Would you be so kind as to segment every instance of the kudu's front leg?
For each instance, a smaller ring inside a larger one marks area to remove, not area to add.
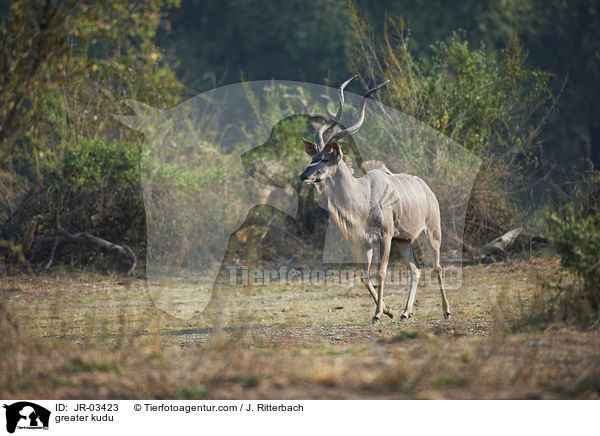
[[[381,250],[381,259],[378,272],[378,277],[379,281],[378,288],[378,293],[377,306],[375,314],[372,321],[372,324],[377,324],[380,322],[384,309],[383,296],[384,286],[389,259],[391,247],[391,237],[387,236],[382,237],[380,252]]]
[[[366,269],[363,273],[361,279],[377,306],[378,298],[377,293],[370,279],[370,269],[372,261],[373,248],[372,247],[366,250]],[[391,306],[386,306],[383,302],[383,313],[393,319],[394,315]]]

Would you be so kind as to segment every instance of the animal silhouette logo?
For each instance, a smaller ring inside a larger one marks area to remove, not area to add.
[[[323,105],[323,95],[335,96],[337,89],[307,83],[278,81],[261,81],[236,84],[214,89],[196,96],[169,110],[158,109],[133,100],[125,100],[133,115],[115,115],[120,122],[144,135],[140,168],[147,227],[146,273],[149,292],[155,305],[173,316],[186,319],[203,310],[209,303],[232,234],[240,228],[252,207],[265,204],[295,218],[298,210],[298,194],[295,187],[266,182],[248,171],[249,159],[265,174],[285,170],[288,162],[264,155],[275,126],[294,116],[312,116],[315,109],[330,113],[328,104]],[[446,161],[454,172],[445,189],[451,198],[441,199],[452,207],[443,214],[457,238],[448,238],[441,255],[462,250],[461,242],[465,214],[470,192],[481,161],[475,156],[437,131],[398,111],[375,102],[367,108],[370,122],[351,138],[362,161],[384,161],[393,172],[412,172],[429,181],[446,170],[435,166]],[[356,258],[331,214],[324,238],[322,263],[356,263]],[[346,92],[347,110],[339,125],[351,125],[356,116],[361,96]],[[411,166],[416,156],[428,164],[417,171]],[[298,142],[283,145],[298,149]],[[327,205],[315,197],[320,206],[326,209]],[[291,94],[301,105],[292,103]],[[441,176],[436,179],[443,184],[445,179]],[[379,255],[375,252],[373,256],[374,263]],[[434,181],[431,189],[439,188]],[[428,160],[430,155],[439,158]]]
[[[6,417],[6,428],[9,433],[14,433],[17,428],[22,429],[48,429],[50,416],[51,412],[45,408],[32,402],[22,401],[8,405],[4,405]]]

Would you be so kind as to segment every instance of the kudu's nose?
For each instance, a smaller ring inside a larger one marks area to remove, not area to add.
[[[307,175],[306,177],[305,173],[304,173],[300,175],[300,181],[303,182],[307,179]]]

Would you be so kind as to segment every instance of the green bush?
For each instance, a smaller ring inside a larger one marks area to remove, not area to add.
[[[92,190],[101,189],[108,189],[116,184],[126,187],[130,187],[139,181],[139,167],[140,152],[138,144],[119,144],[114,141],[106,141],[102,139],[89,139],[82,137],[75,142],[67,144],[63,143],[57,149],[53,157],[43,161],[42,172],[46,178],[45,182],[46,186],[60,188],[75,191],[82,189]]]
[[[382,102],[432,127],[483,160],[470,200],[465,231],[466,244],[478,245],[488,242],[510,228],[523,225],[528,213],[528,205],[513,194],[527,186],[527,175],[536,167],[541,127],[554,106],[554,100],[548,84],[549,74],[526,67],[526,55],[516,36],[507,42],[506,47],[499,53],[484,46],[470,47],[463,33],[456,33],[446,40],[438,42],[431,47],[429,56],[415,57],[410,38],[403,21],[388,17],[382,37],[378,38],[352,6],[350,16],[354,36],[348,46],[351,70],[362,73],[370,84],[390,79],[386,92],[381,93]],[[410,156],[412,166],[418,171],[425,168],[425,175],[431,160],[427,153]],[[436,192],[443,210],[454,202],[451,192]],[[442,177],[452,174],[452,168],[442,168],[434,170]]]
[[[146,233],[143,204],[139,179],[140,146],[136,143],[80,137],[75,141],[62,143],[40,161],[40,170],[41,182],[33,192],[31,203],[24,207],[23,214],[28,215],[38,214],[44,217],[43,224],[38,230],[38,234],[57,234],[60,227],[70,232],[85,231],[117,243],[125,243],[132,246],[139,253],[143,250]],[[45,244],[37,247],[37,262],[47,262],[49,246]],[[86,259],[85,263],[90,261],[90,255],[81,256],[74,246],[72,259],[77,263]],[[79,253],[89,252],[89,248],[83,251],[79,246]]]
[[[583,184],[576,184],[570,191],[570,195],[562,198],[570,198],[563,204],[558,204],[546,213],[546,221],[548,228],[548,235],[552,244],[560,256],[562,265],[573,272],[577,279],[575,283],[565,288],[556,287],[554,291],[558,294],[555,305],[552,309],[560,319],[566,322],[586,325],[596,323],[600,320],[600,196],[600,172],[591,170],[587,175]]]

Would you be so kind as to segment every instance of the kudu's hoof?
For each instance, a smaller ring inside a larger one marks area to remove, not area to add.
[[[385,312],[384,310],[384,314],[388,316],[388,317],[392,319],[394,318],[394,314],[392,308],[389,308],[389,306]]]
[[[372,320],[372,325],[380,325],[381,323],[380,317],[376,316],[374,316]]]
[[[410,313],[404,312],[401,316],[400,320],[403,321],[407,320],[412,317],[412,313]]]
[[[446,313],[445,312],[444,317],[446,320],[450,320],[451,318],[451,313]]]

